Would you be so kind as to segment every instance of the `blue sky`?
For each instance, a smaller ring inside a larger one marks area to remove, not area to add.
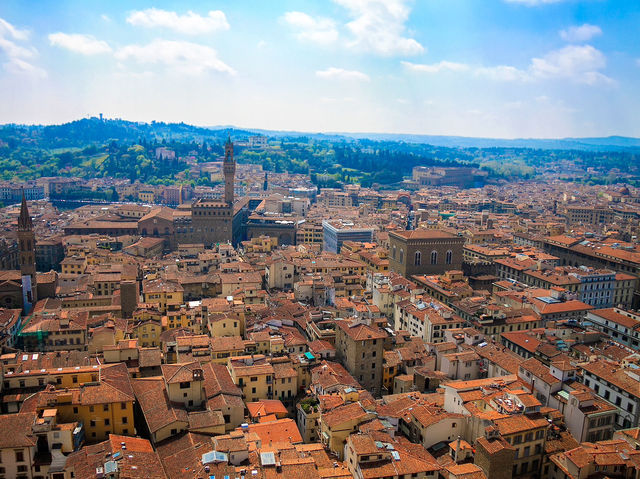
[[[617,135],[640,136],[640,2],[633,0],[467,0],[181,1],[1,0],[0,11],[0,122],[56,123],[99,114],[139,121],[181,121],[201,125],[228,125],[283,130],[413,133],[513,138]]]

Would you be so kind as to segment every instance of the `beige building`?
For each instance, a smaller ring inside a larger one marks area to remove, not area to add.
[[[243,357],[230,358],[227,366],[234,382],[243,391],[243,396],[246,402],[254,402],[263,399],[274,399],[274,378],[275,372],[273,366],[265,361],[264,356],[241,356]]]

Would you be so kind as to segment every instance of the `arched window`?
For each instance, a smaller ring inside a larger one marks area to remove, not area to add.
[[[399,256],[399,261],[400,263],[404,263],[404,251],[401,247],[400,249]]]
[[[395,261],[396,258],[396,245],[393,245],[392,248],[392,256]]]
[[[414,265],[416,266],[420,266],[421,264],[421,253],[420,251],[416,251],[414,257]]]
[[[435,250],[431,252],[431,263],[432,265],[436,265],[437,263],[437,258],[438,254]]]
[[[446,264],[452,264],[452,251],[450,250],[449,249],[446,253]]]

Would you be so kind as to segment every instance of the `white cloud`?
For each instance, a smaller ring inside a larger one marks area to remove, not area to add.
[[[0,37],[9,37],[15,40],[19,40],[23,41],[28,39],[30,33],[26,30],[22,30],[18,29],[4,19],[0,18]]]
[[[564,1],[566,0],[505,0],[507,3],[520,4],[528,6],[536,6],[548,4],[559,3]]]
[[[36,52],[32,47],[25,47],[18,44],[6,38],[0,37],[0,50],[4,52],[9,58],[31,58],[35,56]]]
[[[347,80],[366,81],[370,81],[370,77],[364,73],[356,70],[348,70],[334,67],[330,67],[325,70],[316,71],[316,76],[327,79]]]
[[[101,14],[101,19],[106,22],[111,22],[111,17],[109,15],[105,14]]]
[[[119,61],[132,60],[142,64],[152,64],[165,66],[185,74],[199,75],[209,71],[215,71],[235,75],[235,70],[218,58],[217,52],[212,47],[185,41],[173,41],[157,39],[146,45],[128,45],[116,51],[115,56]]]
[[[403,61],[400,63],[407,69],[414,72],[431,73],[438,73],[446,71],[459,72],[467,71],[470,67],[466,64],[447,61],[442,61],[432,64],[419,64]]]
[[[600,27],[596,25],[586,24],[578,26],[573,26],[563,30],[559,32],[561,38],[566,41],[574,43],[579,42],[583,42],[588,41],[594,37],[602,34],[602,31]]]
[[[499,66],[487,67],[480,67],[475,70],[475,75],[487,77],[492,80],[509,82],[510,81],[527,81],[531,79],[527,72],[512,66],[504,65],[497,65]]]
[[[486,76],[492,79],[502,81],[528,81],[558,79],[563,79],[578,83],[583,83],[591,85],[598,84],[613,84],[615,81],[600,72],[606,65],[606,59],[603,53],[589,45],[578,46],[574,45],[569,45],[560,49],[552,51],[539,58],[533,58],[526,70],[504,65],[492,67],[484,67],[476,69],[476,74]]]
[[[300,40],[325,45],[331,44],[337,41],[339,35],[334,21],[330,19],[320,17],[314,18],[305,13],[296,11],[285,12],[283,20],[296,30],[296,37]]]
[[[343,25],[347,32],[343,37],[343,42],[347,47],[356,51],[375,53],[382,56],[405,55],[412,55],[422,53],[426,50],[419,42],[407,35],[406,25],[410,12],[408,5],[408,0],[332,0],[337,4],[346,9],[351,20]],[[296,37],[300,40],[325,45],[332,44],[340,40],[341,35],[336,21],[330,18],[319,17],[315,18],[303,12],[292,11],[286,13],[283,18],[285,22],[296,30]]]
[[[558,79],[565,79],[576,83],[595,84],[612,84],[616,82],[601,72],[606,66],[606,58],[603,53],[590,45],[569,45],[560,49],[549,52],[541,57],[532,59],[528,67],[524,69],[509,65],[485,66],[476,67],[472,69],[466,64],[444,61],[433,64],[416,64],[405,61],[401,62],[408,70],[436,74],[444,71],[461,72],[471,70],[474,75],[491,79],[496,81],[513,82],[517,81],[522,82]]]
[[[581,83],[593,84],[598,83],[613,83],[613,80],[601,73],[600,70],[604,69],[606,65],[606,58],[602,52],[589,45],[578,46],[574,45],[570,45],[558,50],[552,51],[540,58],[533,58],[529,70],[530,74],[535,78],[547,79],[548,78],[566,78]]]
[[[4,63],[4,67],[11,73],[16,74],[20,74],[38,78],[47,78],[47,71],[19,58],[11,58],[8,62]]]
[[[0,53],[7,58],[3,65],[5,70],[13,74],[17,74],[29,76],[37,78],[42,78],[47,76],[46,71],[32,64],[29,60],[36,57],[38,52],[35,48],[25,43],[29,37],[29,31],[19,29],[0,17]]]
[[[386,56],[397,55],[412,55],[422,53],[426,50],[418,41],[405,35],[406,27],[405,23],[408,19],[410,11],[407,0],[332,0],[337,4],[345,8],[353,19],[345,25],[352,35],[352,39],[348,42],[349,46],[357,50],[366,51]]]
[[[158,27],[167,28],[182,34],[194,35],[229,30],[230,26],[223,11],[217,10],[209,11],[205,17],[191,11],[179,16],[177,12],[153,8],[143,10],[132,12],[127,18],[127,22],[135,26],[140,26],[148,28]]]
[[[48,37],[50,44],[70,51],[84,55],[93,55],[107,53],[112,51],[111,47],[104,41],[96,39],[96,38],[90,35],[82,34],[70,34],[59,32],[50,34]]]

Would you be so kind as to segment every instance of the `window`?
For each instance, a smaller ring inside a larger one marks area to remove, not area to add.
[[[399,261],[400,263],[404,263],[404,251],[401,247],[399,255]]]
[[[104,404],[103,407],[103,411],[109,411],[109,404]]]
[[[445,257],[446,264],[452,264],[452,251],[450,250],[449,249],[446,253],[446,259]]]
[[[122,410],[126,410],[127,408],[127,404],[126,402],[122,402],[121,404],[121,408]]]
[[[128,422],[128,418],[126,417],[122,417],[121,421],[123,425],[124,424],[127,424]]]
[[[24,462],[24,452],[21,450],[15,450],[15,461],[18,462]]]
[[[74,414],[78,414],[78,407],[73,407],[73,412]]]
[[[414,257],[414,265],[416,266],[420,266],[421,264],[421,253],[420,251],[416,251]]]
[[[190,387],[190,383],[188,382],[180,382],[180,386],[179,384],[180,389],[188,389]]]
[[[437,251],[432,251],[431,254],[431,263],[432,265],[436,265],[437,263],[437,258],[438,254]]]
[[[255,394],[256,393],[256,389],[254,386],[252,389],[252,393]]]
[[[104,421],[104,425],[107,426],[110,424],[110,420],[109,419],[105,419]]]
[[[93,427],[97,426],[96,425],[96,424],[95,420],[91,420],[90,422],[90,426]]]

